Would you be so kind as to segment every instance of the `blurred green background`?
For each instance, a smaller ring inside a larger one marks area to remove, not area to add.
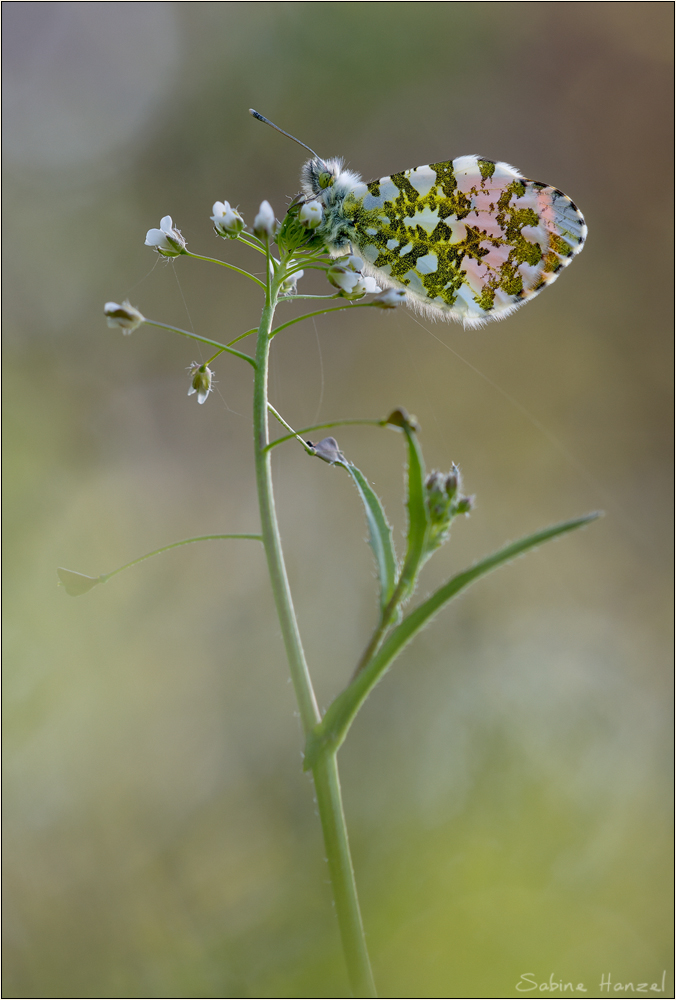
[[[421,593],[504,542],[561,519],[603,507],[606,519],[498,572],[447,609],[400,659],[360,715],[339,758],[355,865],[376,977],[382,997],[518,996],[519,976],[581,982],[594,997],[604,972],[615,982],[672,980],[670,961],[670,458],[672,179],[671,3],[4,3],[5,59],[5,775],[6,997],[345,997],[347,989],[310,782],[301,772],[301,736],[261,550],[252,542],[205,543],[153,559],[76,601],[55,586],[57,564],[97,576],[157,546],[198,533],[258,530],[251,452],[251,372],[237,360],[217,359],[217,391],[203,407],[187,396],[186,365],[209,356],[187,341],[145,326],[129,338],[105,326],[102,303],[127,297],[148,316],[224,340],[256,324],[261,300],[253,284],[193,259],[161,263],[142,240],[169,212],[194,250],[253,266],[244,248],[217,241],[209,220],[213,201],[227,199],[251,221],[263,197],[281,214],[297,187],[302,150],[247,116],[252,105],[326,156],[341,155],[367,178],[471,152],[502,160],[569,193],[588,217],[586,250],[553,287],[506,322],[477,331],[418,321],[407,311],[362,310],[296,326],[274,345],[271,400],[296,427],[340,417],[382,417],[399,404],[418,416],[428,468],[459,464],[478,508],[426,570]],[[288,444],[274,454],[278,501],[291,581],[313,677],[323,706],[343,687],[375,621],[374,578],[359,501],[348,477]],[[371,477],[401,537],[403,445],[399,435],[372,428],[347,428],[336,435],[346,455]],[[304,290],[325,291],[315,275]]]

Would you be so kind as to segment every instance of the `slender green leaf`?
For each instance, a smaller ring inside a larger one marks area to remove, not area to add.
[[[477,579],[504,564],[551,539],[585,526],[600,516],[600,511],[552,526],[506,546],[452,578],[425,601],[406,616],[389,635],[368,665],[332,703],[321,722],[309,736],[305,756],[305,769],[311,768],[320,753],[325,749],[335,751],[340,747],[354,718],[371,691],[401,651],[441,608]]]
[[[380,500],[360,470],[354,466],[346,463],[343,466],[354,481],[364,506],[369,532],[369,540],[376,562],[380,586],[380,601],[381,611],[386,607],[392,596],[395,585],[397,568],[396,557],[392,535],[392,529],[388,522]]]
[[[407,489],[406,507],[408,515],[406,556],[389,607],[384,609],[383,624],[387,625],[396,617],[399,606],[409,598],[413,592],[417,576],[424,557],[429,526],[429,516],[425,499],[424,481],[425,475],[424,461],[415,433],[415,424],[403,409],[397,409],[387,419],[387,423],[400,428],[406,435],[408,450]]]
[[[429,523],[429,517],[425,500],[424,484],[425,472],[423,456],[414,430],[411,424],[407,422],[402,426],[407,439],[408,451],[407,496],[406,504],[408,515],[407,540],[407,551],[401,574],[402,597],[406,597],[412,592],[424,552]]]
[[[105,583],[113,576],[145,560],[175,548],[185,545],[208,540],[247,539],[262,542],[263,538],[258,534],[230,534],[213,534],[193,537],[169,544],[139,557],[108,573],[95,578],[60,567],[56,570],[61,584],[70,596],[79,596],[87,592],[99,583]]]

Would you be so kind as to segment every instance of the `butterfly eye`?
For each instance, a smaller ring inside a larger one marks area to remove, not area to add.
[[[328,171],[325,170],[320,172],[317,179],[320,188],[324,189],[332,185],[334,181],[334,175]]]

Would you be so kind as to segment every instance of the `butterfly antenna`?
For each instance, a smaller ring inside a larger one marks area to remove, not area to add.
[[[255,118],[267,124],[282,134],[289,138],[310,152],[320,163],[324,164],[325,161],[314,152],[310,147],[276,125],[268,119],[253,109],[249,109],[249,113]]]

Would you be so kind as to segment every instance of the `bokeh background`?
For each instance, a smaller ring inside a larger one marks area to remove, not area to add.
[[[251,221],[263,197],[281,214],[297,187],[303,151],[246,114],[252,105],[326,156],[341,155],[367,178],[471,152],[503,160],[568,192],[584,211],[591,231],[585,251],[553,287],[506,322],[477,331],[418,321],[410,313],[361,310],[298,325],[273,346],[272,401],[295,427],[339,417],[382,417],[399,404],[418,416],[428,468],[459,464],[478,507],[427,569],[420,594],[504,542],[559,520],[603,507],[607,517],[484,580],[442,614],[397,663],[362,711],[339,758],[369,947],[382,997],[516,996],[520,975],[580,983],[598,997],[600,980],[673,984],[670,962],[670,385],[672,220],[671,3],[4,3],[5,89],[5,760],[6,997],[345,997],[347,990],[311,785],[301,773],[301,736],[262,555],[255,542],[204,543],[153,559],[75,601],[56,586],[56,565],[96,575],[170,541],[202,533],[258,530],[251,455],[251,372],[235,359],[216,362],[217,391],[203,407],[187,396],[186,364],[208,357],[188,341],[146,326],[128,338],[104,325],[102,303],[127,297],[147,315],[222,340],[256,325],[260,302],[256,286],[216,267],[187,259],[164,264],[142,242],[168,212],[196,251],[255,266],[243,248],[216,240],[209,219],[213,201],[228,199]],[[348,477],[289,444],[275,452],[275,473],[284,544],[310,665],[323,706],[343,687],[376,618],[374,578],[359,501]],[[403,528],[401,437],[377,428],[347,428],[337,440],[382,495],[399,539]],[[316,275],[304,290],[325,291]]]

